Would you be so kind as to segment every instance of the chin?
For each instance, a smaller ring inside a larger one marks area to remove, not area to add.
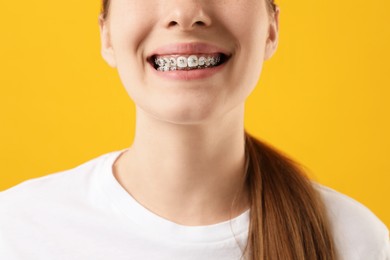
[[[153,116],[155,119],[169,123],[181,125],[198,125],[206,123],[214,120],[217,116],[217,108],[211,105],[202,104],[198,104],[194,105],[189,103],[185,104],[172,103],[166,106],[152,107],[148,107],[150,108],[144,111]]]

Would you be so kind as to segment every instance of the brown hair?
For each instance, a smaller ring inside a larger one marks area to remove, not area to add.
[[[312,183],[303,172],[291,159],[245,132],[245,149],[249,164],[246,174],[245,184],[249,191],[250,211],[250,219],[248,241],[243,253],[243,258],[246,254],[249,260],[336,260],[335,250],[325,208],[319,194],[314,188]],[[103,0],[101,13],[104,20],[108,18],[110,0]],[[268,13],[273,14],[277,8],[273,0],[266,0]]]
[[[106,20],[107,19],[110,7],[111,0],[102,0],[101,14],[104,20]]]
[[[292,260],[311,259],[336,260],[335,250],[325,208],[320,196],[309,179],[293,161],[264,143],[245,133],[245,145],[249,163],[246,179],[250,195],[250,224],[246,251],[249,247],[251,260],[271,260],[275,259]]]

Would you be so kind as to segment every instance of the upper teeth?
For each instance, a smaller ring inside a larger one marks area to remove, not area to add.
[[[160,56],[156,58],[154,62],[158,66],[157,70],[161,71],[178,70],[183,70],[196,69],[205,68],[217,65],[220,61],[220,55],[209,56],[205,55],[200,55],[199,57],[196,55],[191,55],[187,57],[185,56],[180,56],[174,55],[177,57],[171,56]]]

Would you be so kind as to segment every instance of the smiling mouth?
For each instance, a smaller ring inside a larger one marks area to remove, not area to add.
[[[213,54],[209,53],[210,54],[200,54],[182,55],[178,54],[166,55],[154,55],[148,58],[148,62],[152,65],[155,70],[164,72],[182,70],[186,71],[191,70],[195,70],[211,68],[219,66],[228,61],[230,57],[222,53],[217,53]]]

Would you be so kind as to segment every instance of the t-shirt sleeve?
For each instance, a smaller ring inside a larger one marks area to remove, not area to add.
[[[328,215],[334,238],[335,245],[340,259],[344,260],[366,260],[390,260],[390,250],[389,231],[385,224],[370,210],[362,204],[348,196],[322,185],[314,185],[318,189],[325,205]]]
[[[390,260],[390,240],[388,236],[386,242],[385,240],[385,245],[382,252],[380,258],[378,259],[389,260]]]

